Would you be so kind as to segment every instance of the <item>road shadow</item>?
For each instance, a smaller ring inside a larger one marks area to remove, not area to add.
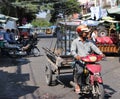
[[[105,95],[105,99],[108,99],[112,97],[112,95],[116,93],[116,91],[108,85],[105,85],[104,83]]]
[[[0,73],[0,99],[19,99],[19,97],[24,96],[28,94],[33,94],[35,90],[36,91],[39,87],[37,86],[32,86],[27,84],[27,83],[25,82],[30,80],[30,76],[27,72],[27,74],[23,74],[21,69],[22,65],[30,63],[30,61],[28,59],[24,58],[17,59],[13,59],[6,57],[0,57],[0,70],[1,68]],[[15,72],[11,73],[9,72],[9,68],[6,67],[12,67],[14,66],[15,68]],[[33,97],[35,97],[34,95]]]
[[[53,77],[52,76],[52,81],[51,86],[63,85],[63,87],[67,87],[71,88],[74,87],[70,85],[70,81],[73,81],[73,75],[71,74],[65,74],[63,75],[63,74],[58,76],[56,75],[52,75]]]
[[[15,66],[19,64],[23,65],[26,64],[30,63],[30,61],[28,59],[24,58],[13,59],[8,57],[0,57],[0,67],[6,67]]]
[[[29,74],[22,74],[10,73],[2,71],[0,71],[0,99],[18,99],[18,98],[27,94],[33,93],[37,88],[40,88],[37,86],[33,86],[27,85],[26,81],[29,81],[30,79]]]

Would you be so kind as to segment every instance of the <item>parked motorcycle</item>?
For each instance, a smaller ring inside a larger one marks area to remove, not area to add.
[[[81,76],[82,76],[81,79],[82,84],[80,86],[80,82],[79,84],[81,89],[81,95],[83,95],[87,94],[91,95],[92,99],[104,99],[104,92],[103,81],[101,75],[101,65],[98,63],[97,62],[101,60],[102,60],[102,56],[93,54],[89,55],[85,57],[82,57],[81,60],[84,65],[83,68],[83,72]],[[73,73],[75,77],[76,69],[74,66],[74,73]],[[70,85],[75,85],[75,83],[73,82],[69,82],[72,84]]]
[[[9,56],[10,58],[14,58],[23,57],[27,55],[39,56],[40,55],[40,51],[37,46],[38,40],[35,34],[34,36],[32,35],[26,36],[29,38],[25,39],[26,38],[22,35],[18,38],[14,39],[17,40],[13,43],[10,43],[5,40],[4,39],[3,34],[0,35],[2,35],[0,40],[2,41],[1,46],[2,44],[1,49],[1,51],[0,51],[2,54],[3,55]],[[27,45],[27,40],[29,42],[30,40],[30,45],[28,49],[29,50],[22,50],[22,46],[23,47]]]
[[[37,42],[34,41],[29,47],[28,50],[24,51],[22,50],[23,44],[19,43],[15,44],[10,44],[8,48],[8,46],[5,46],[6,45],[9,43],[5,43],[4,48],[3,46],[2,51],[2,53],[7,56],[11,58],[20,58],[28,55],[32,55],[36,57],[40,55],[40,51],[37,46]]]
[[[1,51],[2,49],[2,54],[7,56],[11,58],[20,58],[26,56],[28,54],[24,51],[21,51],[21,49],[15,48],[2,48]]]

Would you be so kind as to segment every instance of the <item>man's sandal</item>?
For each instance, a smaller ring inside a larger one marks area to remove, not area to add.
[[[75,91],[78,95],[80,93],[80,89],[79,85],[76,85],[75,87]]]

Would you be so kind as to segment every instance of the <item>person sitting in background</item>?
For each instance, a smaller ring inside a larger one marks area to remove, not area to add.
[[[11,29],[10,35],[10,39],[14,42],[16,42],[15,37],[15,30],[13,29]]]
[[[4,37],[4,43],[5,41],[4,46],[6,48],[15,48],[19,50],[20,50],[20,48],[17,44],[16,46],[16,41],[11,39],[10,34],[10,29],[7,29],[6,32],[3,33]]]
[[[10,44],[15,44],[16,43],[15,38],[14,40],[12,36],[14,36],[9,33],[11,33],[10,29],[7,29],[5,33],[4,34],[4,39]]]

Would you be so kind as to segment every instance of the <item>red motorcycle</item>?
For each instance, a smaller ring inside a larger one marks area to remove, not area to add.
[[[103,81],[101,75],[101,65],[97,62],[101,60],[102,60],[103,57],[100,55],[90,54],[92,55],[85,56],[87,57],[82,57],[80,61],[84,64],[83,68],[83,72],[81,76],[82,76],[81,79],[82,84],[80,84],[81,86],[80,85],[81,91],[81,95],[89,94],[92,98],[93,99],[104,99],[104,94]],[[73,72],[74,76],[76,72],[76,68],[74,68],[74,74]]]

